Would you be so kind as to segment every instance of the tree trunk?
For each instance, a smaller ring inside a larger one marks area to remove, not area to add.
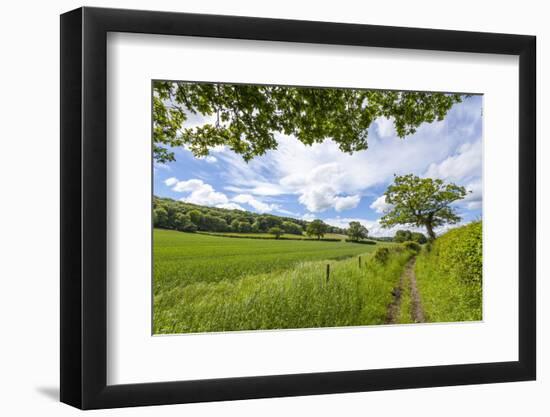
[[[430,241],[432,241],[436,239],[436,236],[433,230],[432,224],[429,222],[428,222],[425,224],[429,238]]]

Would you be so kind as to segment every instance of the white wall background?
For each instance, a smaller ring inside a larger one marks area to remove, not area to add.
[[[59,270],[59,14],[83,4],[72,0],[61,0],[54,3],[23,1],[3,3],[0,25],[1,61],[0,128],[0,176],[2,195],[0,206],[0,322],[2,335],[0,343],[0,412],[4,415],[76,415],[78,411],[58,402]],[[550,410],[545,394],[550,393],[550,364],[549,360],[550,328],[546,322],[550,315],[550,304],[543,299],[550,290],[548,265],[543,263],[545,254],[550,248],[550,222],[539,214],[550,210],[549,192],[542,189],[550,178],[550,168],[541,166],[550,156],[550,146],[541,139],[549,133],[550,124],[542,119],[550,101],[550,85],[541,75],[548,73],[550,28],[547,23],[545,3],[537,0],[480,2],[475,0],[445,3],[435,0],[390,0],[373,2],[282,0],[267,2],[248,0],[203,0],[199,2],[127,0],[117,2],[88,0],[85,5],[317,20],[530,34],[538,35],[538,46],[539,228],[539,326],[539,376],[536,382],[367,393],[126,409],[94,412],[94,415],[163,416],[186,414],[196,416],[318,415],[405,415],[412,416],[547,415]]]

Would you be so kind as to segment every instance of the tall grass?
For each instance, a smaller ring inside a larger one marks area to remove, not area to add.
[[[400,309],[399,314],[396,320],[396,323],[403,324],[409,324],[414,323],[412,316],[412,303],[410,283],[408,279],[404,284],[401,289],[401,294]]]
[[[440,237],[432,244],[425,247],[421,254],[417,257],[416,270],[417,283],[422,299],[422,303],[428,322],[478,321],[482,319],[482,222],[474,222],[462,227],[451,230]]]
[[[370,255],[359,269],[358,258],[337,261],[323,261],[303,262],[290,269],[277,272],[247,276],[240,279],[226,279],[216,282],[203,282],[180,286],[154,295],[154,330],[155,334],[270,329],[308,328],[384,324],[388,305],[392,299],[391,291],[398,280],[404,265],[411,256],[411,251],[391,249],[391,254],[385,262],[375,261]],[[326,280],[326,263],[331,264],[330,279]]]

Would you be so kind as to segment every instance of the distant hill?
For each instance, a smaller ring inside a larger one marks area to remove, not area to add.
[[[301,235],[310,222],[286,216],[278,216],[270,214],[262,214],[241,210],[202,206],[175,200],[153,196],[153,222],[155,227],[191,232],[201,231],[216,232],[261,233],[265,233],[275,226],[283,229],[285,233]],[[345,229],[327,225],[327,233],[345,234]]]

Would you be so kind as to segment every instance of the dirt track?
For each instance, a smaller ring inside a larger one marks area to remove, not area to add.
[[[416,258],[412,257],[405,266],[397,286],[392,290],[393,299],[391,303],[389,304],[386,319],[386,324],[396,324],[399,320],[404,289],[408,287],[411,300],[411,319],[413,323],[421,323],[425,322],[425,315],[422,307],[420,294],[418,290],[416,278],[414,270]]]

